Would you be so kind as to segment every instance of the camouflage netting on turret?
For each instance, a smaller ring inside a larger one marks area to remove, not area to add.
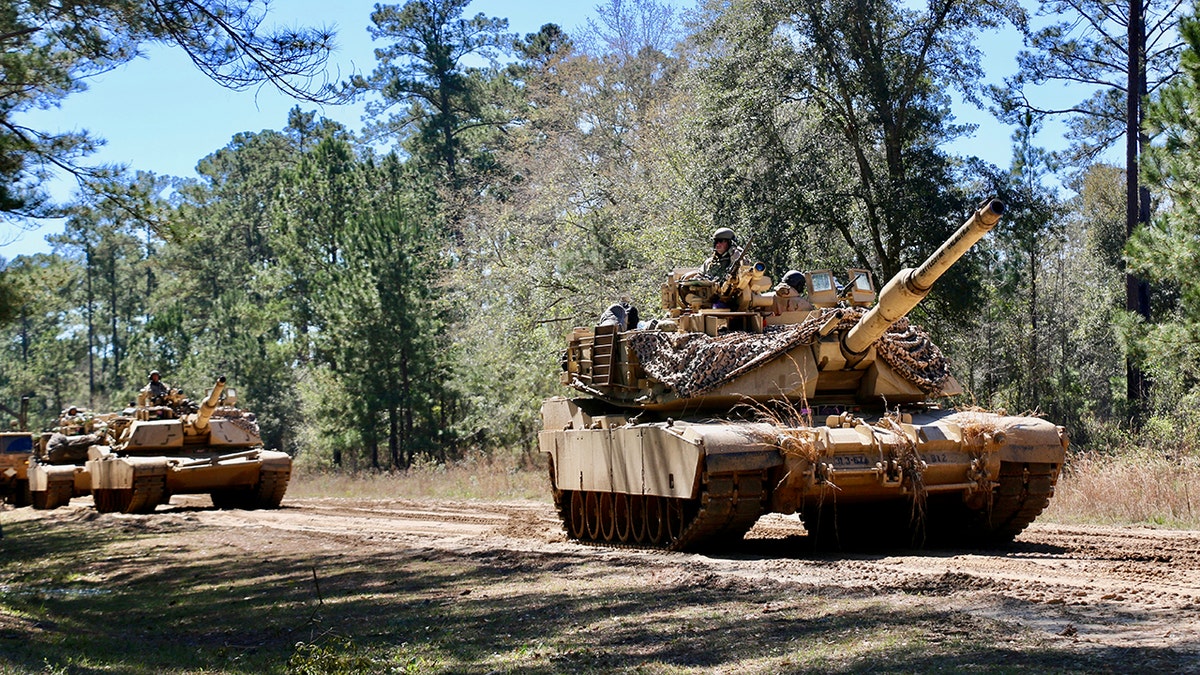
[[[236,427],[255,437],[260,436],[260,430],[256,420],[256,416],[252,413],[244,411],[233,407],[223,406],[218,408],[213,412],[213,417],[224,418],[228,420]]]
[[[817,332],[832,315],[840,317],[839,330],[849,330],[863,314],[863,309],[852,307],[827,309],[799,324],[767,327],[762,334],[732,332],[714,338],[702,333],[673,333],[654,331],[641,331],[630,334],[628,338],[644,371],[651,377],[671,387],[682,399],[701,395],[740,375],[768,362],[794,347],[815,343],[818,338]],[[947,360],[924,330],[902,318],[896,322],[876,345],[876,354],[900,375],[928,394],[938,394],[949,377]]]

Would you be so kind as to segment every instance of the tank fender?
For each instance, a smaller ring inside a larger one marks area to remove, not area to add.
[[[259,453],[259,459],[263,470],[290,471],[292,466],[293,461],[291,456],[284,452],[276,450],[265,450]]]
[[[1001,417],[999,424],[1005,434],[1005,441],[1000,448],[1000,459],[1007,462],[1022,463],[1042,463],[1061,464],[1065,459],[1066,450],[1069,446],[1069,439],[1063,427],[1039,418],[1029,417]]]
[[[573,429],[539,432],[539,448],[552,457],[555,489],[620,493],[669,497],[693,498],[698,492],[701,461],[700,438],[686,432],[686,427],[669,428],[666,422],[613,428]]]
[[[28,476],[29,484],[31,491],[48,491],[52,484],[69,482],[74,483],[76,473],[82,470],[78,465],[51,465],[35,463],[29,467]]]
[[[711,473],[749,472],[765,470],[783,465],[784,460],[774,440],[778,434],[773,426],[766,424],[710,424],[691,426],[702,438],[706,470]]]
[[[953,424],[962,429],[970,428],[985,429],[991,435],[1000,439],[997,451],[999,460],[1004,462],[1061,464],[1065,459],[1066,450],[1069,446],[1069,437],[1063,428],[1041,418],[1030,416],[1009,416],[979,411],[939,411],[929,416],[921,416],[926,423],[940,421]]]
[[[148,458],[144,457],[126,457],[110,456],[104,459],[87,461],[86,466],[91,475],[92,489],[128,489],[133,487],[135,478],[157,474],[165,475],[168,470],[168,464],[165,457]]]

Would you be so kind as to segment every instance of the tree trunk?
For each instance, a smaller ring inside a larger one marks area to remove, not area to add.
[[[1029,254],[1030,293],[1029,307],[1030,335],[1028,372],[1029,392],[1030,399],[1028,406],[1035,409],[1039,408],[1039,390],[1038,383],[1044,375],[1039,366],[1041,361],[1039,351],[1037,306],[1038,286],[1038,255],[1036,247],[1030,247]]]
[[[400,454],[400,446],[398,412],[397,406],[394,405],[389,407],[388,413],[389,421],[389,437],[388,441],[390,460],[394,468],[407,468],[407,466],[401,466],[402,458]]]
[[[1141,141],[1142,99],[1146,87],[1143,58],[1145,31],[1141,0],[1129,0],[1126,137],[1127,220],[1127,239],[1131,236],[1139,224],[1149,220],[1148,190],[1141,189],[1139,185],[1139,145]],[[1127,380],[1127,396],[1135,422],[1141,421],[1147,390],[1146,377],[1133,356],[1126,356]],[[1150,319],[1149,284],[1126,271],[1126,311],[1137,313],[1146,320]],[[1143,194],[1146,198],[1142,204]]]
[[[93,280],[94,271],[92,250],[90,244],[85,241],[86,283],[87,309],[86,307],[87,323],[88,375],[89,408],[95,409],[95,377],[94,350],[95,338]]]
[[[110,395],[120,387],[120,375],[121,343],[119,337],[118,292],[117,281],[117,254],[114,249],[110,255],[108,270],[108,280],[110,291],[110,317],[111,347],[113,363],[112,375],[108,380]]]

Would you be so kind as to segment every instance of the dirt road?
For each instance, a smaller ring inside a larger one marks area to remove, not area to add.
[[[505,632],[479,637],[480,641],[533,640],[522,671],[606,670],[668,664],[667,671],[773,672],[779,669],[903,669],[928,666],[973,667],[998,658],[1009,667],[1062,670],[1141,667],[1200,672],[1200,532],[1035,524],[1006,551],[911,551],[866,555],[808,553],[803,529],[796,519],[771,515],[761,520],[739,550],[723,554],[686,554],[590,547],[568,542],[549,504],[386,500],[287,499],[280,511],[214,511],[204,498],[179,498],[150,516],[95,515],[84,497],[55,512],[11,511],[4,514],[6,527],[61,522],[149,535],[155,550],[213,559],[286,561],[291,574],[322,574],[321,603],[357,588],[339,581],[342,570],[386,568],[409,576],[438,568],[461,570],[409,589],[403,597],[472,614],[456,631],[478,630],[500,611]],[[737,629],[752,622],[755,631],[721,650],[701,640],[686,657],[662,651],[663,642],[694,639],[681,625],[716,636],[719,628]],[[450,671],[497,670],[495,659],[440,654],[430,662]],[[543,622],[539,641],[524,637],[522,622]],[[757,638],[775,646],[758,652],[741,643]],[[376,603],[399,602],[399,597],[379,592]],[[806,643],[817,640],[831,646],[824,651]],[[487,611],[469,604],[486,601]]]

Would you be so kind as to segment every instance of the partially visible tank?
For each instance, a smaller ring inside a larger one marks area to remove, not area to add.
[[[34,455],[29,459],[28,475],[29,495],[34,509],[53,509],[67,504],[72,497],[86,496],[90,494],[90,477],[84,470],[88,449],[92,445],[106,443],[105,429],[107,420],[117,417],[117,413],[98,415],[89,410],[72,405],[60,413],[53,430],[41,434],[35,444]]]
[[[1069,442],[1064,429],[1040,418],[976,410],[948,410],[939,406],[936,399],[962,392],[939,349],[904,316],[922,300],[940,276],[999,221],[1004,204],[991,199],[918,268],[901,270],[876,297],[868,270],[848,270],[848,284],[839,288],[830,270],[787,274],[788,282],[773,287],[761,264],[741,266],[741,272],[720,287],[686,269],[673,272],[662,289],[663,305],[670,315],[647,329],[621,325],[620,312],[608,312],[601,326],[575,328],[568,338],[561,380],[587,397],[549,399],[543,403],[539,446],[548,455],[553,498],[570,538],[581,541],[681,550],[734,546],[763,513],[799,514],[814,541],[846,545],[918,545],[931,540],[954,545],[1005,545],[1039,515],[1051,498]]]
[[[103,425],[92,439],[77,438],[77,443],[62,442],[63,451],[55,458],[49,448],[38,472],[46,476],[36,487],[45,485],[47,509],[62,504],[68,470],[76,482],[83,481],[99,512],[149,513],[176,494],[209,494],[216,508],[278,508],[290,479],[292,460],[286,453],[264,449],[254,415],[236,407],[235,393],[226,390],[226,379],[222,376],[201,403],[194,403],[175,390],[159,401],[143,390],[133,408],[101,418]],[[82,462],[77,450],[85,448]]]
[[[34,452],[35,436],[26,430],[28,407],[28,397],[22,397],[18,419],[14,421],[10,431],[0,432],[0,500],[19,507],[28,505],[30,499],[28,485],[28,463]]]

